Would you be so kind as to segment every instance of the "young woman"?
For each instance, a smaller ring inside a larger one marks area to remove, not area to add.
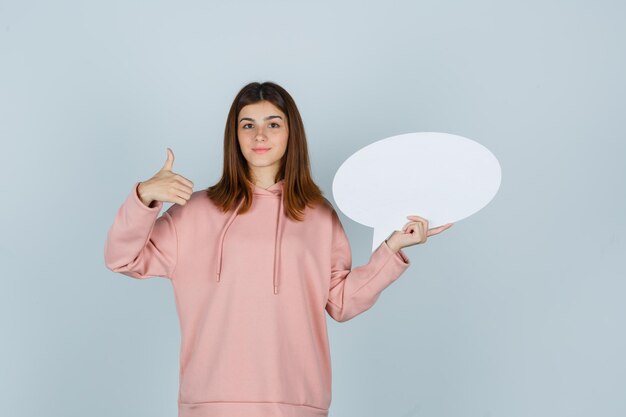
[[[229,112],[225,129],[223,174],[219,182],[205,190],[193,192],[193,182],[172,171],[174,156],[169,148],[165,165],[149,180],[135,183],[118,211],[105,243],[105,264],[111,270],[134,278],[165,277],[172,281],[181,328],[179,417],[208,417],[263,416],[316,417],[327,416],[331,400],[331,366],[325,312],[338,322],[347,321],[372,307],[383,290],[397,279],[411,264],[401,248],[425,242],[427,238],[448,228],[451,224],[429,230],[427,220],[413,215],[401,231],[396,231],[373,252],[367,264],[352,269],[350,244],[336,212],[311,177],[305,132],[299,112],[291,96],[276,83],[249,83],[236,96]],[[175,203],[159,217],[164,202]]]

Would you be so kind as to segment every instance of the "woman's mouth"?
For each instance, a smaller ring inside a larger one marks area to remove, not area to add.
[[[272,148],[253,148],[253,151],[256,153],[264,153],[270,150]]]

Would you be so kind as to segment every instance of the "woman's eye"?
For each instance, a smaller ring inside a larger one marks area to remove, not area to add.
[[[276,123],[272,123],[272,125],[276,125],[278,127],[280,126]]]

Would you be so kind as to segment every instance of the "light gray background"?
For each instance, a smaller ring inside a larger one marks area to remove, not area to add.
[[[237,91],[249,81],[276,81],[294,96],[305,122],[315,178],[331,200],[331,178],[344,159],[363,146],[392,135],[417,131],[441,131],[465,136],[483,144],[497,156],[504,171],[500,192],[486,208],[424,244],[406,249],[413,266],[383,293],[375,307],[343,325],[328,317],[333,363],[332,417],[501,416],[626,416],[626,288],[625,187],[624,73],[625,6],[620,1],[531,1],[277,2],[123,1],[0,1],[0,135],[2,139],[1,326],[0,414],[7,416],[175,416],[178,385],[179,328],[171,286],[166,279],[135,280],[104,268],[103,244],[115,214],[135,181],[149,179],[165,162],[167,145],[175,151],[174,170],[195,181],[195,191],[214,183],[221,173],[223,131],[228,108]],[[372,231],[341,215],[353,248],[353,266],[367,262]],[[415,155],[415,164],[429,155]]]

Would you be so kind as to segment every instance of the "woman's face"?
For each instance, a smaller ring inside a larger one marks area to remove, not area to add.
[[[256,173],[263,172],[271,177],[280,169],[280,161],[286,150],[289,132],[285,114],[278,108],[268,101],[262,101],[242,107],[237,120],[238,124],[237,131],[240,148],[249,165],[252,172]],[[264,171],[271,171],[270,174]],[[269,149],[264,151],[261,149]]]

